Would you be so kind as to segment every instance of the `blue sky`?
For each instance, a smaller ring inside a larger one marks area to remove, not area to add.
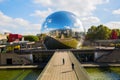
[[[36,34],[40,33],[41,26],[47,16],[54,12],[59,11],[69,11],[74,13],[81,21],[84,27],[87,29],[92,25],[96,25],[103,24],[113,29],[114,28],[119,28],[120,30],[120,4],[119,6],[120,0],[0,0],[0,33],[9,32],[13,33],[26,34]]]

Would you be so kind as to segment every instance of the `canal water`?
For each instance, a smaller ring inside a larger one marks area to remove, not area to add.
[[[41,73],[42,69],[3,69],[5,70],[0,70],[0,80],[36,80],[40,73]]]
[[[42,69],[3,69],[5,70],[0,70],[0,80],[36,80],[40,73],[41,73]],[[120,80],[120,67],[103,67],[101,68],[85,68],[88,73],[90,77],[90,80]]]
[[[85,68],[87,71],[90,77],[90,80],[120,80],[120,67],[103,67],[101,68]]]

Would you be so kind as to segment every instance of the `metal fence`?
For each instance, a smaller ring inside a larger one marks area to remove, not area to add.
[[[50,63],[54,58],[53,57],[54,55],[53,55],[43,70],[36,80],[41,80],[42,77],[47,68],[49,68],[49,67],[51,63]],[[55,54],[57,52],[53,53]]]
[[[69,51],[68,54],[71,61],[71,65],[73,62],[74,66],[74,70],[76,74],[78,80],[90,80],[90,78],[87,72],[81,65],[81,64],[76,58],[73,54],[73,53]]]

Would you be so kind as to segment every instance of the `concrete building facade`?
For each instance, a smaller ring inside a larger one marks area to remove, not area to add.
[[[0,65],[10,65],[23,64],[23,65],[26,64],[30,64],[34,61],[33,60],[32,54],[27,54],[19,55],[14,53],[11,53],[7,54],[0,54]]]

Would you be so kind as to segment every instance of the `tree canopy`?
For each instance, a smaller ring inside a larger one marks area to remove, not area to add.
[[[28,36],[24,36],[24,39],[28,41],[39,41],[39,40],[38,36],[30,35],[26,35]]]
[[[111,39],[118,39],[118,34],[116,30],[112,30],[111,35]]]
[[[104,40],[113,39],[117,39],[120,35],[120,30],[118,29],[113,29],[115,30],[109,29],[107,26],[101,25],[97,26],[91,26],[88,30],[86,37],[86,39],[93,41],[94,40]]]

